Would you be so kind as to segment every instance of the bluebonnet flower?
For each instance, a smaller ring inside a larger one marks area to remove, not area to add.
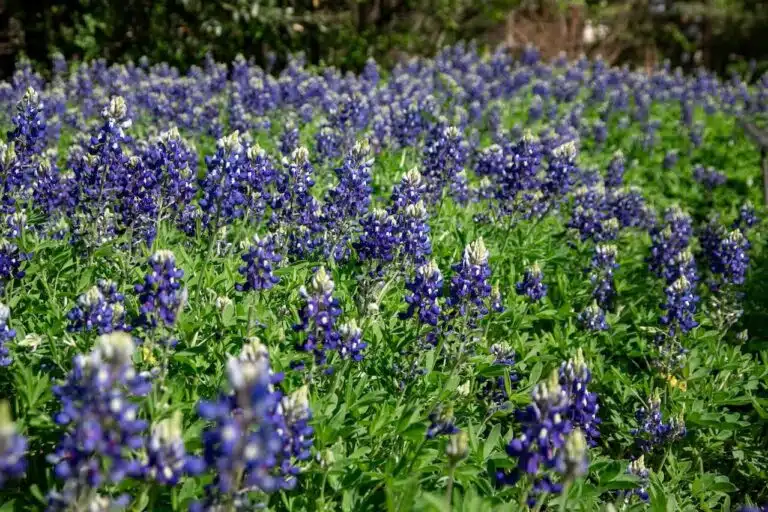
[[[608,330],[609,326],[605,319],[605,312],[595,301],[584,309],[578,316],[579,322],[588,330],[595,332]]]
[[[592,295],[600,307],[607,309],[612,307],[616,292],[614,281],[614,270],[619,267],[616,261],[617,251],[616,245],[600,244],[595,247],[595,253],[592,258],[591,262],[592,272],[590,279],[594,286]]]
[[[593,378],[585,362],[582,352],[579,348],[576,357],[562,364],[559,371],[560,384],[568,394],[569,405],[565,413],[573,426],[582,430],[589,445],[595,447],[600,434],[598,428],[601,421],[598,415],[599,407],[597,401],[597,394],[589,391],[587,387]]]
[[[631,186],[628,190],[619,190],[611,191],[607,199],[610,211],[610,215],[618,220],[621,227],[625,228],[630,227],[635,227],[648,228],[655,224],[653,212],[647,207],[641,191]]]
[[[668,170],[675,166],[678,160],[678,154],[676,150],[669,150],[665,155],[663,159],[662,165],[665,170]]]
[[[22,264],[31,258],[31,253],[22,252],[17,245],[10,241],[0,238],[0,292],[4,290],[8,283],[15,279],[20,279],[25,276],[25,272],[22,268]]]
[[[341,156],[342,136],[335,128],[326,125],[320,128],[315,137],[315,144],[316,153],[321,163],[326,161],[335,159]]]
[[[419,322],[433,326],[437,326],[441,311],[438,299],[442,293],[443,277],[436,262],[434,260],[417,268],[413,280],[407,281],[405,287],[411,293],[404,298],[409,307],[405,312],[400,314],[400,318],[411,318],[414,314],[418,314]]]
[[[370,145],[363,140],[354,145],[352,149],[344,158],[341,166],[335,170],[339,182],[337,186],[328,191],[325,203],[323,207],[323,222],[327,229],[325,236],[329,238],[328,243],[328,249],[336,260],[342,259],[346,254],[347,249],[346,243],[350,236],[350,232],[356,228],[360,218],[367,213],[371,200],[371,168],[373,160],[370,156]]]
[[[649,453],[667,443],[672,442],[686,435],[686,429],[684,423],[681,418],[673,419],[668,422],[663,422],[663,416],[661,410],[661,402],[657,393],[649,399],[648,407],[641,407],[636,411],[635,416],[639,426],[631,430],[630,434],[635,437],[635,444],[642,452]]]
[[[211,402],[201,401],[198,406],[199,416],[213,423],[203,430],[202,440],[205,464],[215,473],[213,483],[206,488],[206,499],[201,503],[197,503],[190,509],[197,511],[211,511],[226,507],[236,510],[251,510],[254,505],[250,503],[250,491],[259,491],[267,493],[277,491],[285,485],[285,479],[279,473],[278,466],[284,446],[279,430],[285,421],[279,410],[282,394],[273,387],[282,377],[272,374],[268,354],[246,345],[239,358],[230,357],[227,366],[227,379],[232,393],[222,395],[216,400]]]
[[[622,186],[624,182],[625,164],[625,159],[623,153],[618,149],[614,154],[608,166],[605,179],[605,186],[611,188],[617,188]]]
[[[578,170],[575,162],[578,150],[574,142],[572,141],[557,147],[553,150],[549,159],[545,180],[541,188],[548,197],[558,198],[568,193],[578,174]]]
[[[299,147],[292,154],[290,158],[284,158],[282,163],[283,170],[276,177],[276,191],[271,198],[272,214],[271,223],[277,228],[286,232],[293,246],[291,250],[299,256],[311,252],[314,247],[314,236],[321,230],[319,206],[311,194],[311,190],[314,185],[314,169],[309,160],[309,151],[304,147]]]
[[[443,123],[439,122],[431,131],[425,146],[423,164],[424,174],[428,191],[429,200],[434,203],[439,200],[446,185],[455,185],[456,181],[460,179],[459,174],[467,160],[467,144],[459,128],[453,126],[445,127]]]
[[[229,135],[221,138],[217,142],[217,148],[214,155],[206,157],[207,172],[198,185],[202,194],[199,204],[202,211],[202,224],[213,233],[225,224],[244,216],[247,203],[247,170],[246,153],[238,130]]]
[[[516,284],[516,290],[518,295],[526,295],[531,302],[537,302],[543,298],[547,292],[547,285],[542,283],[543,274],[538,264],[533,264],[526,269],[522,280]]]
[[[487,301],[490,296],[492,288],[488,281],[492,272],[488,263],[489,253],[481,237],[480,238],[466,246],[461,262],[453,266],[455,273],[451,280],[447,303],[453,310],[453,314],[463,317],[468,317],[470,324],[486,315],[488,311]]]
[[[588,445],[586,437],[578,427],[568,436],[566,441],[562,465],[562,472],[566,481],[571,481],[588,473],[589,464],[588,455]]]
[[[733,223],[733,228],[739,228],[742,232],[746,234],[747,230],[757,224],[759,220],[756,214],[754,206],[750,201],[746,201],[739,209],[739,218]]]
[[[496,285],[492,286],[490,296],[490,306],[491,310],[498,313],[502,313],[505,309],[503,303],[503,298],[499,287],[497,283]]]
[[[441,435],[453,435],[459,432],[458,428],[455,424],[454,412],[452,407],[447,407],[439,406],[431,412],[428,418],[430,422],[426,432],[426,439],[432,439]]]
[[[548,379],[537,384],[532,391],[532,403],[516,414],[522,428],[520,435],[514,438],[507,444],[506,451],[509,456],[517,459],[516,469],[508,473],[499,470],[496,476],[498,483],[505,485],[514,485],[525,474],[536,476],[543,469],[561,467],[567,435],[573,430],[572,425],[566,414],[568,406],[568,393],[559,385],[559,372],[555,370]],[[545,490],[556,493],[560,492],[562,487],[559,484]]]
[[[625,503],[627,503],[631,500],[633,496],[637,496],[642,501],[647,503],[649,501],[650,497],[647,489],[650,484],[649,477],[649,471],[646,467],[644,461],[644,455],[640,455],[637,459],[631,461],[627,469],[627,474],[637,477],[639,480],[638,487],[630,490],[619,492],[619,496],[624,498]]]
[[[159,211],[159,215],[162,219],[167,215],[173,217],[183,210],[185,205],[190,205],[197,191],[195,184],[197,172],[197,155],[195,149],[182,138],[177,128],[171,127],[150,144],[142,154],[142,158],[147,168],[154,172],[158,188],[157,206]]]
[[[423,263],[432,252],[432,246],[430,236],[430,227],[428,223],[428,214],[424,205],[421,201],[413,205],[408,205],[399,217],[397,226],[400,228],[400,243],[401,253],[408,263],[419,264]]]
[[[664,226],[655,226],[651,232],[652,245],[651,254],[648,258],[650,269],[661,277],[665,267],[673,262],[676,256],[687,248],[693,231],[691,218],[677,207],[671,207],[664,212]]]
[[[398,240],[398,232],[395,218],[391,216],[383,209],[375,209],[360,220],[362,231],[358,240],[353,244],[361,261],[374,261],[379,265],[391,262],[394,258]]]
[[[46,141],[46,123],[43,103],[34,88],[28,87],[16,107],[17,113],[12,119],[14,129],[8,132],[8,141],[14,143],[17,155],[22,165],[28,168],[24,173],[26,182],[30,177],[29,168],[32,164],[32,157],[41,153]]]
[[[77,305],[70,310],[67,315],[69,320],[68,331],[95,331],[99,334],[106,334],[116,330],[128,331],[129,327],[125,322],[124,296],[118,292],[116,283],[106,280],[99,280],[98,283],[78,298]]]
[[[335,320],[341,313],[338,300],[333,297],[335,284],[324,268],[320,267],[315,273],[310,281],[309,288],[301,287],[300,294],[306,302],[300,311],[300,323],[294,326],[295,331],[306,332],[306,338],[300,345],[300,350],[313,353],[316,363],[321,365],[326,362],[328,350],[336,350],[339,346],[340,335],[335,326]]]
[[[350,358],[355,361],[361,361],[363,357],[362,351],[367,347],[367,343],[362,341],[362,331],[357,325],[355,321],[351,320],[350,322],[343,324],[339,327],[339,335],[340,337],[338,350],[342,359]]]
[[[158,250],[149,260],[150,272],[145,276],[143,284],[136,284],[134,288],[139,295],[140,311],[140,323],[153,329],[159,325],[171,328],[176,322],[178,314],[185,305],[186,299],[186,289],[182,289],[181,279],[184,275],[184,271],[176,266],[175,254],[168,250]]]
[[[712,271],[721,275],[722,279],[725,283],[739,285],[744,283],[745,277],[749,264],[749,258],[748,251],[750,247],[749,241],[747,240],[739,229],[735,229],[726,236],[720,239],[719,243],[709,256]]]
[[[280,136],[279,150],[283,155],[288,156],[299,146],[299,129],[293,121],[290,121],[285,124],[282,134]]]
[[[156,481],[163,485],[176,485],[185,473],[195,475],[203,471],[204,467],[203,461],[197,457],[187,455],[182,436],[182,414],[177,410],[172,416],[157,423],[152,429],[152,433],[146,445],[148,459],[143,470],[143,476],[148,479]]]
[[[482,379],[481,390],[482,395],[496,408],[504,408],[508,399],[507,384],[511,390],[517,384],[519,377],[517,373],[513,368],[516,363],[514,350],[506,344],[495,344],[490,347],[490,352],[494,357],[493,365],[503,367],[508,373],[507,377],[501,376]]]
[[[694,284],[698,281],[698,277],[696,263],[692,252],[687,248],[678,253],[663,267],[662,274],[667,283],[672,283],[683,275],[689,282]]]
[[[26,438],[17,433],[11,415],[10,404],[4,400],[0,402],[0,490],[8,480],[20,478],[24,476],[27,466],[26,456],[27,448],[27,442]]]
[[[56,424],[66,428],[64,435],[48,459],[54,466],[54,474],[65,483],[61,491],[53,491],[49,497],[49,509],[61,510],[85,506],[82,500],[88,500],[90,494],[87,490],[95,491],[105,483],[118,483],[127,477],[141,476],[141,464],[133,454],[145,444],[142,436],[147,427],[147,422],[137,417],[139,407],[132,399],[147,394],[150,389],[149,376],[135,372],[132,360],[134,342],[128,333],[117,332],[101,336],[89,356],[79,355],[74,358],[72,370],[63,384],[54,386],[53,391],[62,408],[54,417]]]
[[[10,365],[13,361],[10,356],[10,352],[6,344],[16,336],[16,331],[9,326],[10,316],[10,309],[7,305],[0,303],[0,367],[5,367]]]
[[[666,302],[660,306],[666,312],[659,318],[662,325],[668,327],[669,336],[673,336],[679,332],[686,333],[698,325],[694,318],[694,316],[699,298],[692,283],[682,275],[665,289],[667,297]]]
[[[725,184],[727,180],[727,176],[724,174],[711,167],[705,167],[701,165],[696,165],[693,170],[693,174],[694,180],[700,183],[708,190],[710,190],[718,186]]]
[[[240,266],[238,270],[245,280],[245,283],[237,283],[236,287],[239,291],[262,290],[267,290],[271,288],[279,282],[280,278],[274,274],[274,266],[278,265],[282,260],[282,256],[275,251],[274,243],[274,239],[270,234],[262,238],[255,234],[252,241],[253,242],[242,255],[241,258],[244,264]]]
[[[388,210],[389,215],[401,214],[409,205],[415,205],[421,201],[425,194],[427,189],[425,182],[421,174],[417,168],[413,168],[404,174],[399,184],[395,185],[391,198],[391,205]]]
[[[277,431],[281,436],[282,446],[279,473],[283,476],[282,487],[286,489],[293,489],[297,482],[296,477],[300,471],[297,462],[304,461],[310,458],[310,452],[314,439],[314,429],[308,424],[312,417],[312,413],[309,403],[309,390],[306,384],[289,395],[283,396],[279,407],[276,411],[283,415],[281,428]]]

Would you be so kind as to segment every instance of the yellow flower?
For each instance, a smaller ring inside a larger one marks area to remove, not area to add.
[[[143,361],[151,365],[157,364],[157,360],[153,352],[150,347],[145,345],[141,347],[141,351],[142,361]]]
[[[668,375],[666,378],[670,387],[679,389],[683,392],[687,391],[687,382],[679,380],[673,375]]]

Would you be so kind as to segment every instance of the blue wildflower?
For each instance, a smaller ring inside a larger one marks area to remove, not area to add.
[[[313,353],[316,364],[325,364],[328,350],[335,350],[339,347],[340,335],[335,326],[335,320],[341,313],[338,300],[333,297],[334,282],[322,266],[313,275],[308,288],[302,287],[300,293],[306,302],[300,311],[300,323],[294,326],[294,330],[306,333],[306,338],[300,345],[300,350]]]
[[[253,242],[243,254],[241,258],[244,263],[238,270],[245,280],[245,283],[237,283],[236,287],[239,291],[262,290],[267,290],[271,288],[280,281],[279,277],[274,274],[274,266],[278,265],[282,260],[282,256],[275,251],[274,240],[271,235],[261,237],[254,235]]]
[[[105,334],[118,330],[127,331],[129,327],[125,322],[124,296],[118,292],[116,283],[106,280],[99,280],[98,283],[78,298],[77,305],[70,310],[67,315],[69,322],[68,331],[95,331],[99,334]]]
[[[406,289],[410,291],[405,300],[408,305],[408,310],[400,314],[400,318],[411,318],[414,314],[418,314],[419,322],[433,326],[437,326],[441,311],[438,299],[442,293],[443,277],[435,261],[431,261],[417,268],[414,279],[406,282]]]
[[[140,310],[140,323],[146,327],[154,328],[161,324],[167,327],[172,327],[176,322],[178,314],[184,306],[186,301],[186,289],[182,287],[181,279],[184,275],[184,271],[176,266],[175,254],[168,250],[158,250],[149,260],[150,272],[145,276],[143,284],[137,284],[133,287],[139,296]]]
[[[1,489],[8,480],[17,479],[23,477],[26,471],[27,465],[26,457],[27,447],[27,439],[17,433],[11,415],[10,406],[8,402],[4,400],[0,402],[0,487]]]
[[[533,264],[526,269],[522,280],[516,284],[516,290],[518,295],[526,295],[531,302],[537,302],[543,298],[547,292],[547,286],[542,282],[543,274],[538,264]]]
[[[6,344],[16,336],[16,331],[9,326],[10,316],[10,308],[4,304],[0,303],[0,367],[5,367],[10,365],[13,360],[10,356],[10,352]]]

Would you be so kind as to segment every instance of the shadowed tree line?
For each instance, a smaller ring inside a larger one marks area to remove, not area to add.
[[[529,43],[552,46],[550,53],[563,49],[571,53],[601,53],[611,60],[641,64],[669,57],[672,64],[687,67],[702,65],[724,72],[734,65],[745,69],[752,58],[759,64],[768,58],[768,38],[762,37],[768,27],[768,6],[760,0],[677,2],[666,0],[647,0],[584,2],[545,0],[281,0],[212,2],[204,0],[81,0],[62,2],[47,0],[0,0],[0,64],[3,75],[8,76],[20,55],[44,64],[56,50],[69,59],[105,58],[109,61],[137,60],[144,55],[154,62],[164,61],[183,68],[201,61],[208,52],[221,61],[230,61],[240,52],[265,66],[274,60],[278,67],[288,54],[303,51],[311,64],[329,63],[347,69],[359,69],[370,56],[388,63],[408,55],[433,54],[438,47],[460,40],[475,39],[492,45],[501,42],[519,46]],[[586,25],[599,27],[597,39],[585,42],[583,36]]]

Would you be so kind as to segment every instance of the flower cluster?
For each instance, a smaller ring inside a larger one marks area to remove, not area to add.
[[[255,340],[246,345],[238,358],[231,357],[227,364],[227,378],[231,391],[210,402],[199,403],[198,414],[211,423],[203,432],[203,454],[206,467],[214,473],[213,483],[207,487],[205,501],[194,504],[191,509],[196,511],[215,510],[225,507],[235,510],[249,510],[253,508],[252,499],[255,491],[267,493],[294,488],[299,470],[295,461],[307,460],[312,442],[312,430],[307,423],[311,417],[306,387],[286,397],[275,387],[283,377],[272,372],[266,348]]]
[[[69,321],[68,330],[73,331],[94,331],[100,334],[107,334],[113,331],[125,331],[130,330],[130,326],[125,323],[125,316],[124,297],[117,289],[117,284],[107,280],[99,280],[98,283],[78,298],[77,305],[70,310],[67,315]]]
[[[9,326],[10,316],[10,309],[7,305],[0,303],[0,367],[5,367],[10,365],[13,361],[10,356],[10,352],[6,344],[16,336],[16,331]]]
[[[302,287],[300,293],[306,302],[300,312],[300,323],[294,326],[294,330],[306,333],[306,338],[299,347],[303,351],[313,353],[316,364],[325,364],[327,357],[327,351],[339,348],[340,334],[335,326],[336,319],[341,313],[338,300],[333,297],[335,284],[324,268],[320,267],[315,273],[310,281],[309,288]]]
[[[560,384],[568,394],[569,404],[565,413],[573,425],[582,430],[590,446],[595,446],[600,435],[597,425],[601,423],[598,413],[597,393],[589,392],[587,388],[592,379],[591,373],[587,366],[580,348],[575,358],[563,363],[559,371]]]
[[[7,401],[0,401],[0,490],[8,480],[20,478],[24,476],[27,466],[26,456],[27,448],[27,442],[26,438],[17,433],[11,415],[10,406]]]
[[[86,506],[79,501],[89,498],[86,489],[96,490],[106,483],[118,483],[127,477],[137,477],[143,473],[140,461],[131,455],[144,446],[143,434],[147,427],[147,421],[138,418],[138,406],[132,398],[148,394],[151,385],[147,375],[137,373],[132,362],[134,343],[130,335],[120,332],[100,336],[96,346],[89,355],[79,355],[74,358],[72,370],[63,384],[54,386],[54,393],[62,407],[53,419],[66,430],[54,452],[47,458],[54,466],[54,473],[63,483],[62,491],[53,491],[49,497],[49,505],[55,510]]]
[[[416,313],[420,322],[427,325],[437,326],[440,317],[441,309],[438,299],[442,292],[443,282],[443,276],[434,260],[417,268],[414,279],[406,282],[406,289],[411,293],[406,296],[405,300],[408,305],[408,310],[400,314],[401,318],[411,318]]]
[[[661,402],[658,395],[650,397],[648,407],[640,407],[636,412],[635,417],[638,423],[638,428],[633,429],[630,433],[635,437],[635,443],[640,450],[645,453],[649,453],[665,444],[672,442],[686,435],[686,428],[684,423],[681,418],[677,419],[673,419],[668,422],[664,423],[661,408]]]
[[[616,295],[616,291],[614,281],[614,270],[618,268],[618,263],[616,262],[617,250],[615,245],[601,244],[596,246],[595,251],[591,261],[592,272],[590,279],[594,286],[592,295],[594,299],[601,308],[608,309],[612,307]]]
[[[171,327],[175,324],[178,315],[185,305],[186,301],[186,289],[182,289],[181,279],[184,275],[184,271],[176,266],[175,255],[169,250],[159,250],[149,258],[150,273],[146,274],[143,284],[136,284],[134,288],[139,295],[140,311],[140,320],[141,324],[150,328],[154,328],[160,325]]]
[[[521,281],[516,284],[516,290],[518,295],[526,295],[531,302],[537,302],[543,298],[547,292],[547,286],[542,282],[543,274],[538,264],[533,264],[525,270],[522,281]]]
[[[274,274],[274,266],[278,265],[282,260],[282,256],[275,251],[274,242],[274,238],[269,235],[262,237],[254,235],[253,240],[253,244],[242,254],[241,258],[244,264],[240,266],[238,270],[241,275],[245,279],[245,283],[239,283],[235,286],[239,291],[262,290],[267,290],[271,288],[280,281],[279,277]]]
[[[538,495],[544,493],[562,493],[562,483],[553,482],[549,474],[543,472],[549,469],[553,469],[567,480],[581,476],[586,470],[586,440],[580,430],[575,429],[567,414],[570,401],[568,391],[560,385],[559,371],[554,371],[548,379],[536,385],[532,393],[533,402],[523,410],[518,411],[517,417],[522,425],[522,433],[510,441],[506,448],[508,455],[517,459],[516,469],[510,472],[499,471],[496,476],[498,484],[513,485],[526,474],[537,478],[528,499],[531,506],[536,503]]]
[[[507,388],[511,389],[515,386],[519,379],[517,372],[513,369],[516,363],[514,350],[504,344],[495,344],[490,347],[490,352],[494,357],[494,366],[499,366],[504,370],[505,374],[494,378],[482,379],[481,392],[484,398],[490,402],[496,408],[504,408],[509,398]]]
[[[489,253],[481,237],[480,238],[466,246],[463,256],[462,261],[453,267],[455,273],[451,280],[447,304],[452,309],[454,314],[461,317],[468,317],[470,325],[487,314],[488,310],[487,302],[491,294],[492,288],[488,281],[492,272],[488,263]]]

